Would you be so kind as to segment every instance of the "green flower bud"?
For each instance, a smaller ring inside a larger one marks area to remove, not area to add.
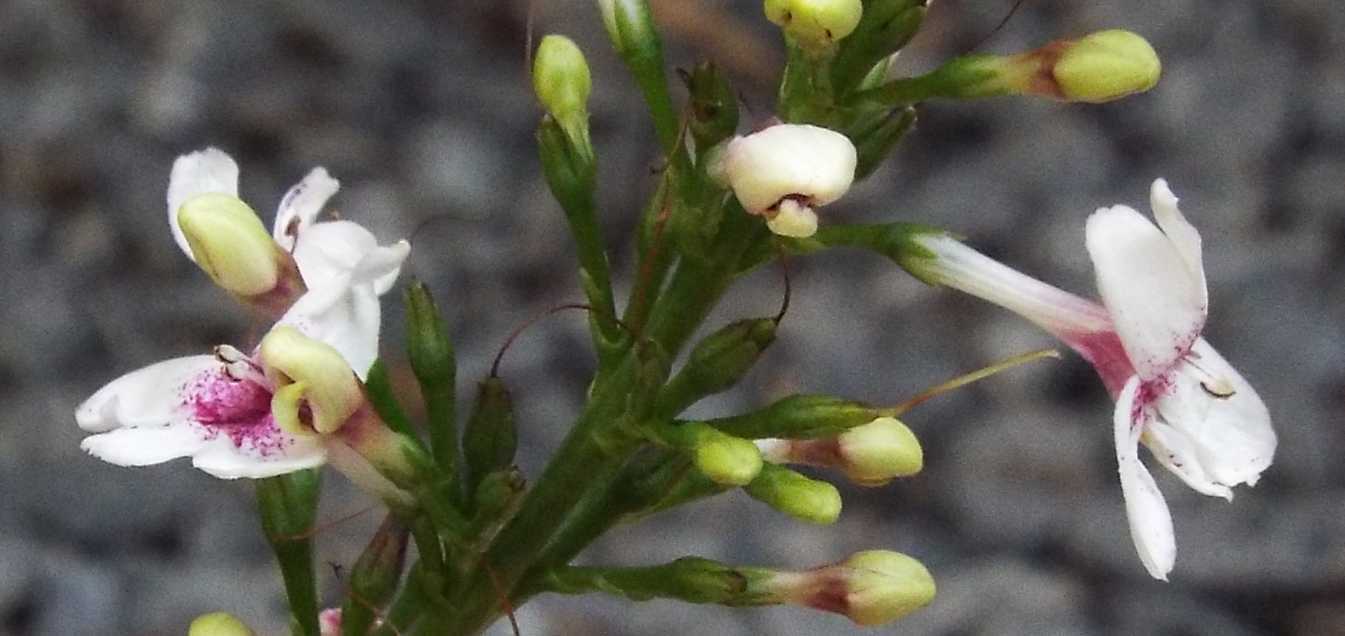
[[[750,441],[723,434],[710,427],[703,427],[701,436],[694,450],[696,467],[711,480],[722,485],[740,486],[750,483],[759,473],[763,464],[760,453],[756,446]]]
[[[1053,66],[1053,76],[1064,99],[1071,101],[1098,103],[1110,101],[1135,93],[1147,91],[1156,84],[1161,74],[1161,63],[1152,46],[1142,37],[1132,32],[1121,30],[1108,30],[1094,33],[1068,44]]]
[[[254,632],[239,619],[225,612],[214,612],[199,616],[191,622],[188,631],[188,636],[253,636]]]
[[[221,193],[208,193],[195,196],[184,202],[177,212],[179,225],[191,248],[193,258],[217,285],[238,296],[246,298],[262,295],[275,289],[289,266],[290,258],[275,242],[263,226],[257,214],[245,203],[235,196]]]
[[[708,149],[733,135],[739,122],[739,114],[736,96],[726,77],[711,63],[705,62],[697,65],[691,72],[682,75],[688,90],[692,117],[688,124],[688,129],[696,143],[697,152],[704,154]]]
[[[456,381],[456,361],[454,348],[443,319],[427,287],[421,281],[416,281],[407,287],[405,295],[407,349],[411,368],[420,386],[426,407],[426,421],[429,429],[431,446],[436,460],[446,474],[453,474],[457,460]]]
[[[764,9],[767,19],[782,28],[787,36],[803,49],[814,52],[824,52],[829,50],[838,42],[851,34],[859,24],[863,11],[863,3],[859,0],[765,0]]]
[[[342,355],[330,345],[306,336],[290,325],[281,325],[274,328],[264,337],[260,346],[260,357],[267,376],[278,386],[272,401],[273,413],[278,421],[292,430],[300,428],[296,423],[303,419],[304,428],[325,434],[337,431],[366,403],[362,387]]]
[[[381,525],[351,569],[349,578],[350,594],[341,611],[341,628],[348,633],[363,634],[375,621],[375,611],[386,605],[396,590],[404,565],[409,531],[390,514]]]
[[[724,418],[705,420],[706,424],[732,435],[749,439],[758,439],[775,437],[788,438],[811,438],[833,436],[871,421],[879,415],[873,408],[860,403],[829,396],[811,395],[794,395],[782,399],[756,412]]]
[[[776,324],[773,319],[760,318],[738,321],[724,327],[702,340],[693,348],[685,365],[660,393],[655,412],[660,419],[673,416],[705,397],[729,389],[743,378],[775,338]]]
[[[748,495],[784,513],[806,522],[825,525],[834,523],[839,516],[842,506],[842,500],[836,488],[829,483],[811,479],[791,470],[772,464],[764,464],[758,476],[743,489]]]
[[[489,377],[479,384],[476,402],[472,413],[466,424],[463,437],[466,487],[468,493],[475,492],[484,476],[509,467],[512,463],[517,447],[517,433],[513,416],[511,396],[504,382],[499,377]]]
[[[532,77],[535,93],[550,115],[563,123],[587,116],[587,104],[591,91],[592,82],[589,68],[582,52],[572,40],[560,35],[547,35],[541,41],[535,54]]]

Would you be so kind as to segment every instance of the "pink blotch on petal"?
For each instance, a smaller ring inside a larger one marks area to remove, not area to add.
[[[184,404],[191,412],[193,421],[202,428],[210,440],[221,434],[226,435],[238,450],[254,452],[263,457],[283,453],[285,448],[293,444],[293,440],[279,428],[270,412],[272,392],[269,388],[249,380],[240,380],[229,377],[221,368],[201,374],[182,388]]]

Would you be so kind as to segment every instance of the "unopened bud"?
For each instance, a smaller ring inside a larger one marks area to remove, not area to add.
[[[592,87],[590,70],[582,52],[572,40],[560,35],[546,35],[538,47],[534,61],[532,79],[535,92],[549,114],[563,123],[587,116],[587,104]]]
[[[349,578],[350,594],[343,608],[335,610],[329,609],[322,612],[319,618],[334,623],[338,630],[332,633],[339,634],[343,623],[348,633],[365,633],[375,620],[376,611],[387,603],[395,591],[403,569],[409,533],[393,516],[389,515],[374,535],[351,569]]]
[[[807,522],[824,525],[834,523],[839,516],[842,506],[842,500],[836,488],[829,483],[808,478],[794,471],[772,464],[766,464],[761,467],[760,474],[743,489],[748,495],[786,514]]]
[[[272,329],[263,339],[260,346],[260,357],[267,376],[278,386],[272,401],[272,411],[278,422],[288,430],[303,428],[323,434],[335,432],[366,402],[362,388],[350,366],[337,350],[326,343],[310,338],[291,326],[281,325]]]
[[[1134,93],[1147,91],[1156,84],[1161,74],[1161,63],[1152,46],[1141,36],[1125,30],[1108,30],[1091,34],[1068,44],[1053,66],[1053,76],[1065,100],[1095,103],[1111,101]]]
[[[663,418],[672,417],[702,398],[728,389],[742,379],[764,352],[775,340],[776,324],[773,319],[759,318],[738,321],[724,327],[706,337],[693,348],[685,365],[660,393],[655,413]]]
[[[687,422],[662,428],[657,432],[663,441],[690,452],[697,468],[710,480],[722,485],[741,486],[753,481],[763,467],[761,453],[751,441],[723,433],[703,423],[697,422]]]
[[[862,0],[765,0],[764,9],[767,19],[779,26],[799,47],[811,52],[824,52],[830,50],[836,43],[851,34],[859,24],[863,11]]]
[[[682,75],[688,90],[689,105],[692,116],[688,123],[688,129],[695,141],[698,153],[704,151],[733,135],[739,122],[737,97],[724,74],[713,64],[706,62],[697,65],[693,70]]]
[[[766,460],[775,463],[799,464],[839,469],[851,482],[864,486],[880,486],[895,478],[912,475],[920,471],[923,465],[922,449],[912,432],[902,422],[890,417],[880,417],[867,424],[855,427],[835,437],[803,440],[773,439],[759,440],[757,444]]]
[[[878,416],[876,410],[864,404],[829,396],[800,394],[783,398],[760,410],[751,413],[705,421],[705,423],[732,435],[750,439],[777,437],[786,438],[810,438],[834,436],[852,428],[868,423]]]
[[[499,377],[489,377],[479,384],[477,397],[473,411],[465,426],[463,437],[463,451],[466,470],[466,483],[468,492],[473,492],[486,474],[508,468],[512,464],[517,447],[517,433],[513,416],[511,396],[504,382]]]
[[[254,632],[239,619],[225,612],[214,612],[199,616],[191,622],[188,631],[188,636],[253,636]]]
[[[729,143],[722,159],[722,168],[716,171],[733,190],[739,202],[747,212],[765,217],[772,231],[788,236],[805,237],[816,231],[816,217],[813,208],[829,204],[845,194],[853,181],[857,162],[856,148],[845,135],[825,128],[803,124],[779,124],[746,136],[736,138]]]
[[[767,585],[777,588],[789,602],[843,615],[862,626],[878,626],[905,616],[923,607],[932,601],[936,591],[934,581],[926,568],[917,560],[897,552],[875,550],[859,552],[842,562],[803,573],[793,574],[783,573]]]
[[[1033,95],[1069,102],[1103,103],[1148,90],[1156,84],[1161,73],[1161,64],[1153,48],[1140,36],[1124,30],[1109,30],[1095,33],[1076,40],[1059,40],[1025,53],[1008,56],[975,55],[953,60],[926,78],[937,94],[948,97],[971,98],[1005,95]]]
[[[177,212],[178,223],[191,249],[192,257],[217,285],[240,297],[258,296],[274,290],[280,281],[289,258],[274,241],[252,209],[238,197],[223,193],[205,193],[186,199]]]

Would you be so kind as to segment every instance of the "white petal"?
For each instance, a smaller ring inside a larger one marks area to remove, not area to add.
[[[79,406],[76,412],[77,423],[82,429],[93,432],[102,432],[121,427],[162,426],[180,418],[184,402],[183,388],[194,378],[202,374],[219,368],[220,364],[213,356],[201,355],[166,360],[124,375],[103,387]]]
[[[274,239],[286,252],[295,248],[295,238],[312,224],[327,202],[339,190],[339,182],[330,176],[324,168],[318,167],[310,171],[303,180],[291,188],[282,199],[279,205],[273,228]]]
[[[183,420],[178,423],[159,426],[135,428],[123,428],[87,437],[81,443],[81,448],[98,458],[113,464],[124,466],[144,466],[162,463],[177,458],[191,456],[210,443],[201,431]]]
[[[1181,253],[1159,229],[1133,209],[1123,206],[1099,209],[1088,219],[1086,231],[1087,247],[1094,265],[1099,291],[1132,364],[1141,378],[1148,380],[1158,377],[1183,355],[1200,335],[1206,314],[1202,281],[1192,276]]]
[[[1202,258],[1201,238],[1196,228],[1187,221],[1178,208],[1178,198],[1173,194],[1165,180],[1160,178],[1155,180],[1151,187],[1151,205],[1158,225],[1171,241],[1185,262],[1192,276],[1198,281],[1202,305],[1207,305],[1207,293]]]
[[[1175,561],[1175,539],[1169,510],[1151,475],[1138,458],[1138,441],[1143,429],[1143,413],[1137,412],[1136,399],[1141,379],[1137,376],[1128,381],[1118,396],[1114,418],[1114,433],[1119,473],[1131,536],[1139,556],[1149,574],[1155,578],[1166,581]]]
[[[1148,423],[1142,440],[1159,463],[1182,480],[1193,489],[1205,495],[1221,497],[1228,500],[1232,500],[1232,491],[1228,486],[1217,482],[1206,472],[1201,454],[1192,440],[1182,432],[1157,419]]]
[[[262,455],[238,448],[224,435],[194,456],[193,463],[195,467],[216,477],[224,479],[251,478],[256,479],[276,476],[322,465],[326,460],[326,450],[319,438],[298,438],[281,453]]]
[[[787,195],[800,195],[810,198],[815,205],[825,205],[841,197],[849,188],[853,180],[856,163],[856,150],[847,137],[835,131],[811,125],[779,124],[730,142],[725,154],[723,171],[744,209],[749,212],[759,214],[775,205]]]
[[[399,275],[401,266],[409,255],[411,247],[408,241],[402,240],[388,246],[382,246],[369,253],[361,263],[356,273],[356,280],[372,280],[376,294],[381,295],[391,289]]]
[[[237,189],[239,170],[232,158],[221,150],[213,147],[177,157],[172,168],[167,195],[167,204],[169,223],[175,240],[186,255],[194,260],[192,251],[178,223],[177,213],[183,202],[196,195],[208,193],[223,193],[237,196]]]
[[[1254,486],[1260,475],[1272,462],[1277,442],[1268,411],[1257,393],[1235,369],[1204,340],[1200,339],[1171,375],[1168,391],[1157,398],[1155,406],[1160,418],[1191,442],[1187,460],[1198,462],[1211,481],[1230,487],[1244,483]]]
[[[369,231],[354,222],[346,221],[331,221],[311,225],[300,234],[294,246],[293,254],[305,283],[309,289],[317,289],[341,282],[353,274],[369,252],[378,249],[377,241]]]
[[[308,336],[329,344],[342,354],[358,377],[363,381],[369,368],[377,358],[381,308],[371,282],[332,288],[336,293],[321,289],[310,291],[300,298],[276,324],[292,325]]]
[[[334,439],[328,446],[328,458],[333,467],[342,473],[353,483],[364,492],[372,494],[388,502],[399,502],[406,505],[413,505],[416,501],[409,493],[401,489],[381,474],[359,453],[341,441]]]

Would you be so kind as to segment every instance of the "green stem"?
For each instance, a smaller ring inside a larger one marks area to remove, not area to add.
[[[317,591],[313,561],[312,526],[315,521],[320,480],[318,471],[310,469],[275,477],[257,480],[256,489],[263,531],[275,554],[280,568],[296,634],[315,636],[319,635]]]

